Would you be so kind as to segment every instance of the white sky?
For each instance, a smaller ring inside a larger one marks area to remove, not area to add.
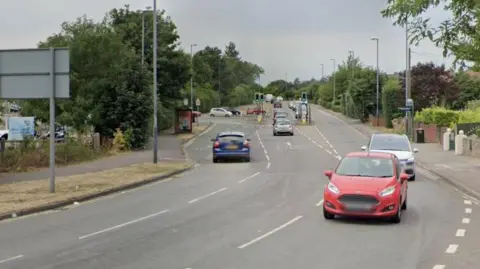
[[[259,64],[267,71],[261,79],[262,84],[287,77],[290,81],[297,77],[303,80],[321,76],[321,64],[325,65],[325,74],[331,73],[333,69],[331,58],[337,59],[337,64],[346,59],[349,50],[353,50],[365,65],[375,65],[376,59],[375,42],[369,39],[373,36],[380,38],[380,68],[388,73],[405,69],[405,35],[403,29],[391,27],[391,21],[382,18],[379,12],[383,7],[386,0],[370,0],[366,1],[352,0],[300,0],[294,1],[256,0],[229,1],[225,0],[158,0],[158,9],[165,9],[177,25],[183,47],[187,48],[190,44],[195,43],[202,47],[206,45],[224,47],[230,41],[235,42],[243,59]],[[94,19],[100,20],[106,12],[113,8],[120,8],[129,3],[132,9],[141,9],[152,5],[153,1],[139,0],[135,1],[117,0],[86,0],[80,1],[62,0],[0,0],[0,49],[36,47],[37,42],[58,31],[63,21],[72,21],[77,17],[85,14]],[[432,61],[437,64],[450,65],[451,61],[443,59],[441,51],[429,42],[424,42],[418,47],[412,48],[412,65],[419,61]],[[447,16],[446,12],[435,10],[428,13],[434,22],[440,21]]]

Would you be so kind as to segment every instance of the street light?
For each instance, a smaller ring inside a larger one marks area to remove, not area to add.
[[[352,79],[354,78],[355,68],[355,51],[351,50],[347,51],[349,52],[349,56],[351,56],[351,61],[352,61],[351,65],[352,71]]]
[[[379,121],[379,39],[375,37],[371,38],[372,41],[376,41],[376,111],[377,125],[378,127]]]
[[[141,56],[142,56],[141,60],[142,62],[142,66],[144,65],[145,47],[145,13],[150,12],[151,7],[147,6],[149,7],[146,7],[146,10],[142,11],[142,49]]]
[[[192,44],[190,45],[191,67],[190,88],[190,92],[191,96],[190,101],[191,108],[193,111],[193,47],[195,47],[198,45],[196,44]]]
[[[158,122],[157,115],[158,111],[157,80],[157,52],[158,48],[157,39],[157,0],[153,0],[153,60],[152,58],[153,66],[153,114],[154,118],[153,131],[153,163],[158,163]]]
[[[331,59],[329,60],[333,61],[333,100],[335,106],[336,97],[335,99],[336,93],[336,61],[335,59]]]

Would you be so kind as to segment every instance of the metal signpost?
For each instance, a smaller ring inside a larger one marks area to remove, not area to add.
[[[49,189],[51,193],[55,193],[55,152],[56,148],[55,139],[55,101],[57,98],[62,99],[70,99],[70,86],[69,75],[70,69],[69,52],[67,48],[51,48],[49,49],[24,49],[0,50],[0,98],[5,99],[45,99],[49,98],[50,102],[50,174]]]
[[[196,107],[197,111],[200,111],[201,100],[198,98],[196,100]],[[197,126],[199,126],[199,120],[196,120]]]

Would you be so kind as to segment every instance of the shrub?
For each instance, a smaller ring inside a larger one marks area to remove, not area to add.
[[[398,78],[394,77],[389,78],[382,92],[382,100],[383,116],[385,120],[386,126],[388,128],[393,128],[392,121],[395,115],[396,110],[398,110],[397,105],[397,94],[400,89]]]
[[[120,129],[121,128],[117,128],[115,134],[114,132],[113,146],[115,150],[119,151],[123,151],[127,149],[128,147],[127,142],[123,133]]]
[[[439,126],[451,126],[451,124],[455,124],[459,122],[460,115],[458,111],[450,110],[445,108],[439,107],[433,107],[429,108],[426,108],[419,112],[415,113],[415,121],[424,123],[425,124],[435,124]]]

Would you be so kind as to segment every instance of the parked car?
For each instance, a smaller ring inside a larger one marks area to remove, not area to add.
[[[265,115],[266,113],[267,112],[258,107],[254,107],[256,108],[248,108],[246,112],[248,116],[249,115],[253,114],[257,115],[261,114]]]
[[[231,117],[233,115],[232,112],[225,110],[227,109],[221,108],[212,108],[209,113],[210,117]]]
[[[241,115],[241,111],[237,108],[224,107],[222,108],[232,113],[233,116],[239,116]]]

